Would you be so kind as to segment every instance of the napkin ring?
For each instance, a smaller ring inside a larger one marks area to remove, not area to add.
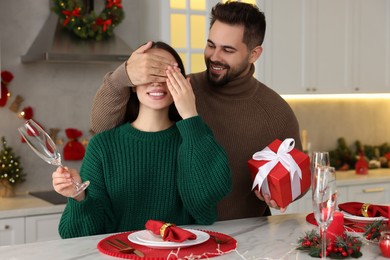
[[[368,213],[368,209],[370,205],[371,204],[365,203],[361,206],[361,212],[364,217],[369,217]]]
[[[171,226],[175,226],[175,224],[169,223],[164,223],[161,227],[160,229],[160,233],[161,237],[164,237],[165,232],[166,228],[170,227]]]

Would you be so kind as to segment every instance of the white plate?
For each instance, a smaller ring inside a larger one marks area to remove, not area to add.
[[[344,218],[348,220],[357,222],[366,223],[371,223],[375,221],[383,220],[384,221],[388,221],[388,219],[383,217],[370,217],[356,216],[343,211],[340,211],[344,214]]]
[[[202,231],[191,229],[185,229],[195,234],[197,238],[193,240],[187,240],[181,243],[165,241],[160,237],[153,234],[148,230],[144,230],[131,233],[128,237],[129,241],[133,242],[133,243],[145,246],[152,248],[161,249],[169,249],[182,248],[197,245],[202,243],[206,241],[210,238],[209,234]]]

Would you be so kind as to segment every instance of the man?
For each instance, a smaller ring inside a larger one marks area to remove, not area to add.
[[[209,35],[204,53],[207,70],[203,72],[189,75],[196,99],[196,103],[199,113],[212,130],[217,140],[227,152],[233,176],[233,183],[232,192],[218,204],[218,219],[221,220],[270,215],[270,210],[268,206],[278,208],[275,202],[268,195],[264,198],[256,191],[251,191],[252,183],[251,175],[248,170],[247,162],[255,152],[261,150],[275,139],[295,138],[297,149],[301,149],[298,122],[289,105],[275,92],[254,78],[254,64],[261,54],[266,25],[264,14],[255,6],[240,2],[219,3],[212,9]],[[96,94],[92,110],[91,126],[93,131],[98,132],[114,127],[126,121],[126,108],[130,94],[129,86],[142,84],[146,82],[162,82],[166,80],[166,67],[175,64],[171,61],[144,53],[151,45],[147,43],[132,54],[128,61],[120,66],[113,72],[106,75],[102,86]]]

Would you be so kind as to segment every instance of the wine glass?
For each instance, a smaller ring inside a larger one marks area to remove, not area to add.
[[[313,184],[314,169],[318,166],[330,166],[330,161],[329,152],[315,151],[311,153],[310,163],[311,162],[310,168],[311,170],[311,180]]]
[[[313,174],[314,172],[315,167],[319,165],[326,166],[330,166],[330,161],[329,152],[315,151],[311,153],[311,170]]]
[[[326,258],[326,232],[327,228],[333,220],[333,216],[336,208],[337,200],[336,179],[336,175],[335,168],[328,166],[322,166],[320,165],[314,168],[312,188],[312,200],[314,215],[320,229],[320,233],[322,237],[321,241],[322,245],[321,258],[324,259]]]
[[[32,150],[41,158],[46,162],[50,164],[62,167],[66,169],[62,164],[61,155],[58,151],[56,145],[50,137],[36,122],[30,119],[25,122],[23,126],[18,128],[18,130]],[[72,178],[73,184],[76,192],[71,195],[72,198],[78,195],[88,187],[90,182],[86,181],[82,183],[77,182]]]

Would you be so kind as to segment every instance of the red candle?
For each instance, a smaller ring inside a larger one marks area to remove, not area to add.
[[[379,242],[379,246],[383,256],[388,257],[390,258],[390,231],[383,231],[381,234],[380,240]]]
[[[342,236],[344,232],[344,214],[340,212],[335,212],[333,218],[333,220],[327,229],[326,234],[326,239],[332,241],[330,242],[334,242],[337,239],[335,238]]]

